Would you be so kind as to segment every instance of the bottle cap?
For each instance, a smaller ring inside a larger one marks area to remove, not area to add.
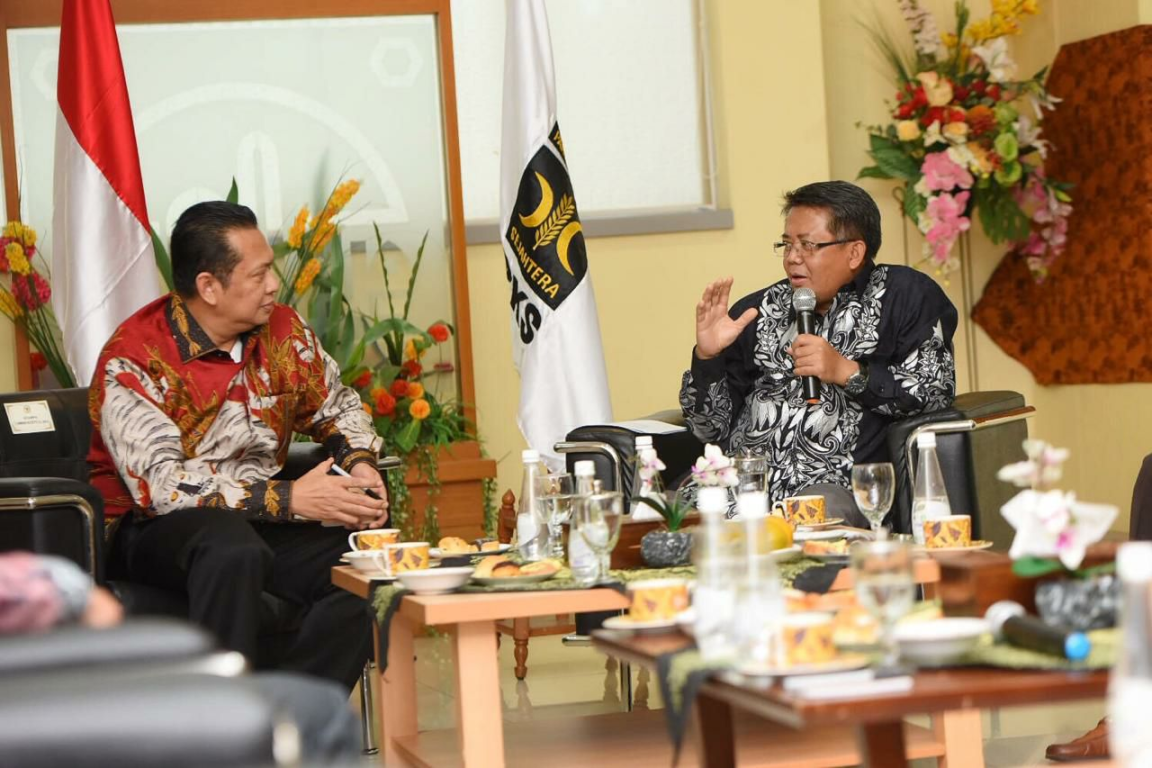
[[[541,458],[539,452],[534,449],[526,449],[522,451],[522,461],[525,463],[540,462]]]
[[[917,440],[918,447],[922,449],[931,447],[933,448],[937,446],[936,433],[931,431],[927,431],[919,434]]]
[[[575,462],[574,468],[574,474],[578,477],[595,477],[595,466],[593,460],[582,460]]]
[[[697,506],[702,513],[723,513],[727,511],[728,503],[728,496],[727,492],[724,488],[716,487],[703,487],[698,490],[697,495]]]
[[[1065,654],[1068,659],[1072,661],[1080,661],[1087,658],[1091,649],[1091,643],[1088,637],[1082,632],[1074,632],[1067,635],[1065,641]]]
[[[638,452],[641,447],[651,447],[653,443],[651,435],[637,435],[635,438],[635,446]]]
[[[1117,574],[1123,582],[1145,582],[1152,581],[1152,542],[1142,541],[1124,543],[1119,546],[1116,559]]]

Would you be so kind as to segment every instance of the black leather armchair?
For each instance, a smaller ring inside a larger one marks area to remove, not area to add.
[[[1016,392],[1000,391],[968,393],[957,397],[952,408],[899,421],[889,427],[888,444],[897,479],[897,495],[885,523],[898,532],[910,532],[912,484],[910,467],[916,466],[915,440],[918,435],[928,430],[938,433],[938,451],[953,510],[958,514],[972,514],[973,536],[992,540],[1006,548],[1011,542],[1011,529],[999,514],[999,507],[1015,493],[1014,487],[996,480],[996,470],[1005,464],[1023,459],[1022,441],[1028,436],[1025,420],[1036,411]],[[703,446],[688,429],[662,433],[634,427],[617,425],[586,425],[573,430],[555,449],[564,454],[570,471],[577,460],[591,459],[606,488],[622,490],[628,502],[633,485],[633,463],[635,437],[650,433],[654,447],[668,468],[661,474],[666,487],[673,487],[686,475],[691,464],[703,453]],[[646,421],[660,422],[675,427],[687,427],[679,409],[658,412],[631,423],[642,425]]]

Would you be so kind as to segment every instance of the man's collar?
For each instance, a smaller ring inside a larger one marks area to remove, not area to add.
[[[165,311],[170,330],[176,342],[182,363],[186,364],[217,350],[217,346],[189,310],[184,300],[174,291],[171,295]],[[249,339],[254,337],[256,328],[239,336],[238,340],[246,350]],[[226,349],[224,354],[231,354]]]
[[[859,295],[863,295],[875,265],[871,259],[865,259],[864,264],[853,280],[841,287],[840,292],[847,290],[853,290]]]

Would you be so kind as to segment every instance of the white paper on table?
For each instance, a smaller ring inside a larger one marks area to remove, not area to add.
[[[626,429],[641,434],[670,434],[688,431],[686,426],[679,426],[660,421],[643,419],[637,420],[614,422],[607,425]]]
[[[913,686],[913,677],[905,675],[878,679],[864,680],[857,682],[841,682],[834,684],[820,684],[800,687],[795,693],[803,698],[814,699],[834,699],[868,697],[880,695],[902,693],[911,690]]]
[[[631,521],[637,523],[641,522],[658,521],[663,519],[662,515],[656,510],[646,504],[637,504],[629,517]]]

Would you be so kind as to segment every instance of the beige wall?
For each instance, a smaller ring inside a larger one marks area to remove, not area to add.
[[[1152,409],[1152,385],[1070,386],[1038,386],[1025,368],[1002,352],[980,328],[974,330],[975,355],[967,357],[967,329],[962,326],[956,338],[959,391],[969,391],[972,374],[977,390],[1009,389],[1021,392],[1039,410],[1029,427],[1031,435],[1073,449],[1063,485],[1087,500],[1116,504],[1122,510],[1115,528],[1127,531],[1131,490],[1143,456],[1152,451],[1152,442],[1147,435]],[[884,102],[894,97],[893,77],[855,20],[884,23],[898,41],[909,39],[896,3],[889,0],[821,0],[824,42],[831,171],[833,177],[851,178],[867,163],[865,133],[855,123],[878,124],[889,119]],[[1060,45],[1152,20],[1143,12],[1152,10],[1151,0],[1057,0],[1043,3],[1042,15],[1024,21],[1024,34],[1011,42],[1022,73],[1032,73],[1051,63]],[[884,261],[918,260],[921,240],[914,227],[899,217],[897,206],[891,197],[892,182],[869,181],[864,184],[881,204],[885,222]],[[974,226],[972,241],[974,295],[976,299],[1002,256],[1002,249],[991,244]],[[953,0],[920,0],[934,12],[941,29],[953,28]],[[958,309],[967,306],[959,274],[953,274],[945,287]],[[970,1],[974,18],[988,13],[988,0]]]
[[[720,276],[734,275],[736,292],[744,295],[784,276],[768,245],[779,232],[781,195],[786,189],[828,176],[827,137],[824,107],[819,4],[812,2],[724,2],[707,3],[721,205],[733,208],[737,227],[730,231],[593,239],[588,242],[590,269],[596,294],[615,418],[633,418],[675,406],[679,383],[694,343],[693,308],[705,283]],[[511,362],[508,291],[501,249],[493,245],[469,249],[469,271],[479,423],[489,451],[499,462],[499,487],[520,491],[519,451],[526,446],[515,424],[520,381]],[[579,168],[571,169],[579,201]],[[563,117],[563,92],[559,97]]]

